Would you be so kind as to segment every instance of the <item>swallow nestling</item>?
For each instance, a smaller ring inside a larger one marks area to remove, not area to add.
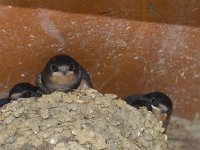
[[[10,90],[9,95],[8,101],[11,102],[9,101],[14,101],[20,98],[27,98],[34,97],[38,97],[42,95],[40,91],[39,92],[39,88],[31,84],[27,83],[19,83],[17,84]]]
[[[137,108],[138,109],[141,107],[145,107],[148,109],[146,110],[152,111],[152,112],[157,119],[158,121],[162,121],[163,125],[163,126],[165,129],[166,130],[169,123],[170,117],[171,117],[172,109],[173,105],[169,97],[163,93],[161,92],[153,92],[143,95],[137,95],[129,96],[125,98],[126,103],[132,106]]]
[[[67,55],[61,54],[62,55],[57,55],[51,58],[46,65],[42,72],[37,76],[36,83],[40,90],[41,91],[46,94],[51,93],[54,91],[59,90],[66,92],[70,91],[74,89],[79,89],[79,90],[91,88],[93,87],[88,73],[87,72],[78,62],[71,57]]]

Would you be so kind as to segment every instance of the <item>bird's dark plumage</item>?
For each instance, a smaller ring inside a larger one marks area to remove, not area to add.
[[[72,90],[75,89],[83,89],[92,88],[92,84],[89,76],[86,70],[75,60],[71,57],[67,55],[61,54],[62,55],[57,55],[51,58],[48,62],[43,70],[38,76],[36,80],[36,83],[41,91],[46,94],[59,90],[67,92]]]
[[[38,90],[38,87],[32,85],[28,83],[19,83],[17,84],[10,90],[9,95],[9,101],[13,101],[18,99],[21,98],[25,98],[36,97],[41,96],[41,94]]]
[[[126,103],[138,109],[138,108],[142,107],[146,107],[148,109],[146,110],[152,111],[152,112],[159,121],[162,121],[163,125],[164,128],[166,129],[168,125],[172,111],[173,104],[172,103],[170,98],[165,94],[161,92],[153,92],[143,95],[135,95],[129,96],[125,98]]]

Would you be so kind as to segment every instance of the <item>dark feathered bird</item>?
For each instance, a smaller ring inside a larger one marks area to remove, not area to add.
[[[74,89],[78,89],[82,90],[83,89],[91,88],[93,87],[88,73],[87,72],[78,62],[71,57],[67,55],[61,54],[62,55],[57,55],[51,58],[46,65],[42,72],[37,76],[36,83],[39,88],[42,92],[47,94],[59,90],[66,92],[70,91]]]
[[[17,84],[10,90],[9,95],[9,101],[13,101],[18,99],[20,98],[24,98],[37,97],[41,96],[41,91],[40,93],[38,87],[35,86],[29,83],[19,83]]]
[[[42,93],[37,89],[39,88],[29,83],[19,83],[17,84],[10,90],[8,98],[6,98],[0,99],[0,107],[4,106],[6,104],[10,103],[11,101],[15,101],[21,98],[23,98],[38,97],[42,95]]]
[[[172,109],[173,105],[171,99],[165,94],[161,92],[153,92],[143,95],[135,95],[129,96],[125,98],[126,103],[138,109],[138,108],[142,107],[146,107],[148,109],[146,110],[152,111],[152,112],[157,119],[158,121],[162,121],[163,125],[163,126],[166,130],[172,113]]]

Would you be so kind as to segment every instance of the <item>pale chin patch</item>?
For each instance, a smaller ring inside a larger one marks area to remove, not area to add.
[[[54,72],[53,71],[52,76],[63,76],[62,72],[58,71],[59,72]],[[71,75],[75,73],[72,71],[68,71],[66,75]]]
[[[52,75],[55,76],[62,76],[64,75],[60,72],[53,72]]]
[[[159,107],[156,107],[153,105],[150,106],[155,110],[158,111],[164,115],[166,115],[166,114],[162,112],[167,112],[168,110],[169,109],[165,106],[161,104],[159,104]]]
[[[168,110],[168,109],[165,105],[161,104],[159,104],[160,109],[164,112],[167,112]]]
[[[158,107],[156,107],[153,105],[150,106],[154,109],[152,110],[155,110],[159,112],[161,112],[160,108]]]
[[[151,105],[152,108],[160,112],[160,108],[156,107],[153,105]]]

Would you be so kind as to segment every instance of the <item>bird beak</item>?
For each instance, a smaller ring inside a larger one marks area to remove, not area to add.
[[[69,71],[69,67],[67,66],[63,66],[59,67],[59,71],[63,74],[66,75]]]

